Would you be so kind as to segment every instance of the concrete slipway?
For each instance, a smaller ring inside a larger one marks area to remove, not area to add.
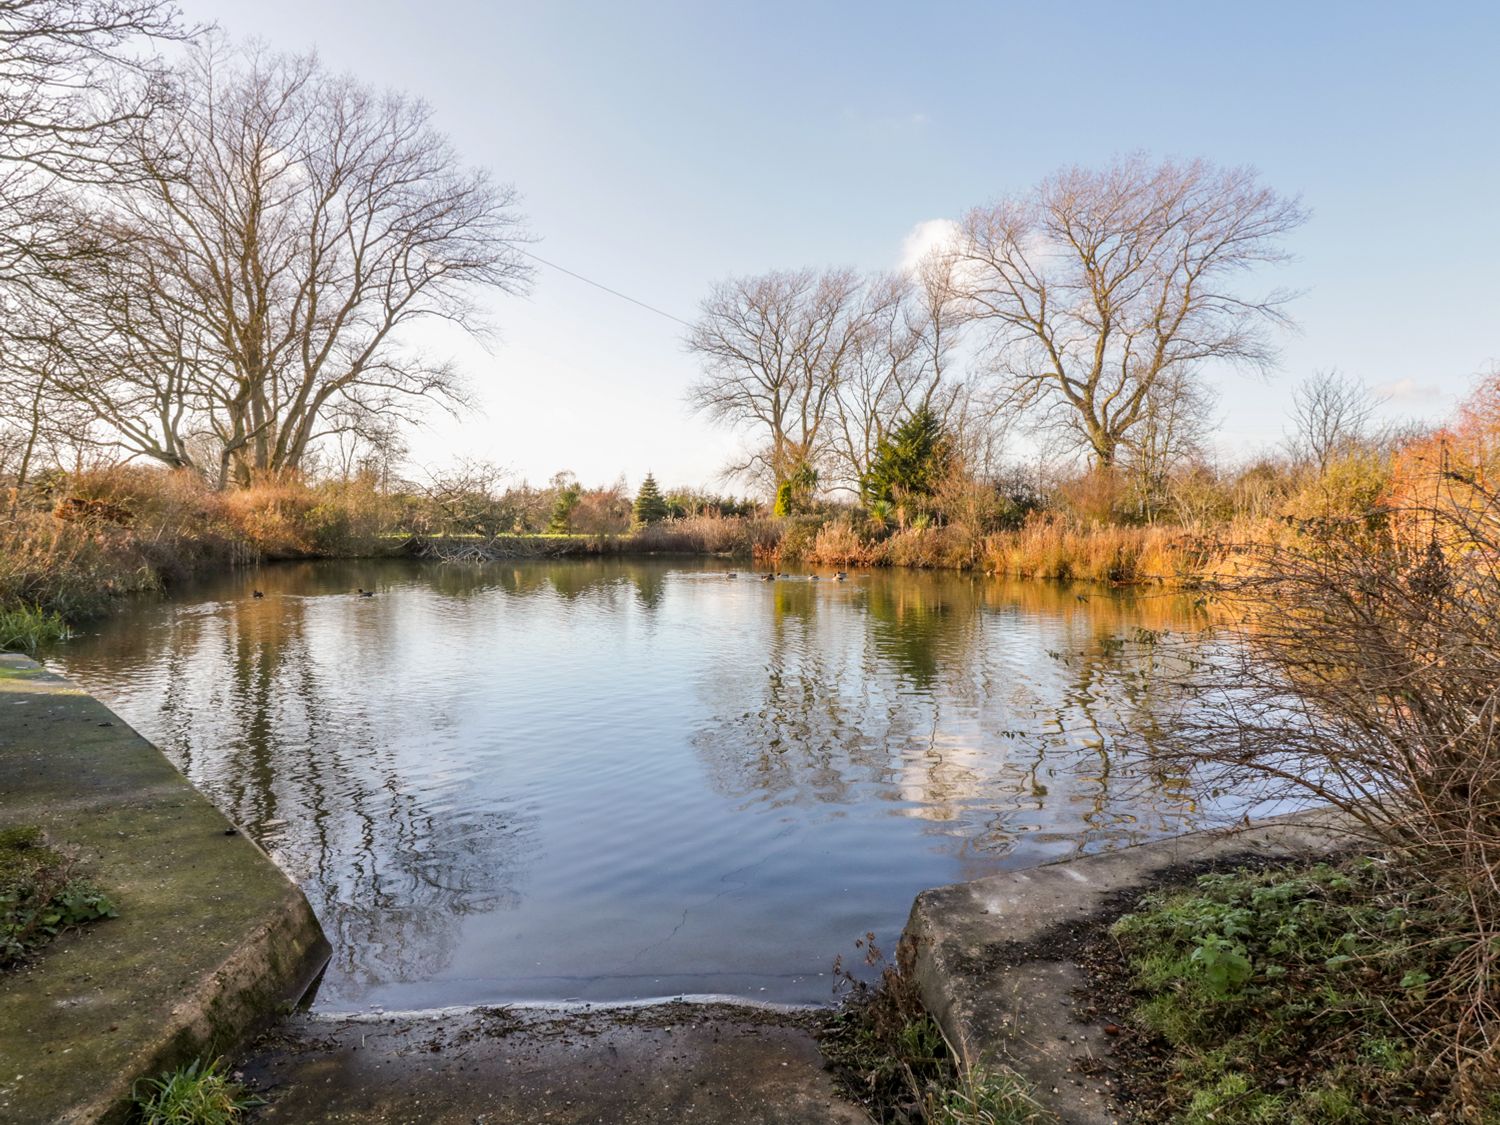
[[[115,900],[120,915],[58,939],[28,969],[0,976],[0,1123],[116,1121],[125,1115],[133,1082],[197,1057],[232,1050],[300,997],[327,959],[329,947],[303,893],[249,840],[231,832],[231,825],[157,750],[94,698],[21,656],[0,655],[0,826],[39,825],[54,845],[77,853],[81,868]]]

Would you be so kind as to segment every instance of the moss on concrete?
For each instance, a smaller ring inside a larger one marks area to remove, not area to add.
[[[303,894],[250,840],[227,832],[232,826],[162,755],[101,703],[21,657],[0,656],[0,771],[7,781],[0,802],[0,824],[33,824],[81,852],[96,883],[108,889],[121,914],[106,926],[61,936],[37,964],[0,979],[0,1122],[89,1121],[123,1116],[133,1082],[197,1056],[231,1049],[302,992],[328,957],[328,946]]]

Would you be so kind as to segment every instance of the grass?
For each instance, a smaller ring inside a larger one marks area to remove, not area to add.
[[[830,521],[800,537],[791,527],[776,553],[778,558],[793,557],[828,566],[885,566],[943,569],[980,569],[991,575],[1027,579],[1078,580],[1120,585],[1155,585],[1188,588],[1208,583],[1234,567],[1236,553],[1233,543],[1251,541],[1275,532],[1269,525],[1226,525],[1208,533],[1171,525],[1138,526],[1082,523],[1063,517],[1035,516],[1018,529],[979,534],[960,524],[915,526],[884,533],[859,528],[847,519]]]
[[[1491,1099],[1489,1113],[1462,1118],[1451,1101],[1453,1074],[1423,1034],[1423,1015],[1452,958],[1463,948],[1450,937],[1466,931],[1462,910],[1455,900],[1435,900],[1404,880],[1400,868],[1379,859],[1360,858],[1338,863],[1202,876],[1190,889],[1151,894],[1111,929],[1121,954],[1120,969],[1134,1008],[1128,1027],[1145,1053],[1127,1066],[1145,1076],[1144,1087],[1134,1081],[1136,1120],[1194,1125],[1349,1125],[1399,1120],[1500,1122],[1500,1102]]]
[[[70,635],[67,626],[60,614],[31,606],[22,605],[7,609],[0,607],[0,651],[15,651],[34,653],[43,644],[66,639]]]
[[[998,575],[1020,578],[1070,579],[1122,584],[1151,583],[1190,587],[1211,577],[1227,552],[1224,543],[1230,541],[1222,529],[1213,542],[1184,528],[1158,525],[1139,527],[1110,525],[1080,526],[1063,520],[1035,519],[1019,530],[994,534],[986,538],[981,550],[986,568]]]
[[[174,581],[207,568],[279,558],[356,557],[390,551],[381,534],[397,522],[396,502],[366,482],[261,481],[250,487],[219,493],[194,474],[123,465],[74,473],[49,472],[29,485],[14,509],[0,512],[0,607],[10,619],[33,608],[74,622],[106,612],[116,597],[157,592]]]
[[[90,882],[76,875],[72,859],[47,845],[40,828],[25,826],[0,830],[0,970],[22,964],[61,932],[117,915],[111,900]]]
[[[232,1125],[243,1120],[246,1111],[264,1103],[223,1072],[221,1059],[205,1063],[196,1061],[173,1072],[137,1083],[134,1095],[135,1110],[131,1120],[136,1125]]]
[[[885,962],[869,935],[858,944],[868,964],[882,968],[877,986],[867,985],[836,965],[835,972],[851,989],[847,1000],[822,1035],[821,1048],[840,1085],[883,1125],[1042,1125],[1056,1120],[1037,1105],[1025,1080],[1003,1067],[963,1067],[955,1060],[937,1024],[923,1006],[911,973]]]

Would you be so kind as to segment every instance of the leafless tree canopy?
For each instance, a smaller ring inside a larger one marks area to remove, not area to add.
[[[296,470],[321,437],[402,417],[421,399],[460,400],[462,391],[450,367],[417,351],[407,330],[418,320],[442,319],[478,333],[487,327],[476,298],[483,291],[520,292],[530,276],[515,247],[522,239],[514,191],[460,167],[446,139],[432,129],[425,105],[327,73],[313,57],[234,51],[210,40],[175,73],[173,109],[144,121],[131,137],[135,153],[152,175],[87,218],[87,232],[104,250],[75,273],[72,392],[91,404],[128,447],[173,466],[196,466],[244,481],[256,472]]]
[[[149,53],[153,41],[185,36],[174,6],[161,0],[0,0],[0,445],[7,470],[22,484],[39,456],[55,457],[67,439],[88,424],[58,382],[60,358],[56,336],[58,285],[78,255],[93,248],[77,238],[73,197],[80,192],[112,188],[140,177],[142,169],[125,144],[131,130],[164,104],[166,93],[159,62]]]
[[[1137,156],[1100,171],[1075,168],[1058,173],[1029,194],[970,211],[953,252],[954,273],[971,317],[988,327],[993,364],[1018,404],[1039,407],[1051,421],[1068,429],[1101,466],[1110,466],[1169,381],[1193,377],[1211,359],[1263,368],[1273,356],[1266,330],[1285,322],[1286,291],[1247,296],[1238,283],[1251,267],[1285,260],[1280,238],[1305,220],[1301,207],[1260,184],[1249,169],[1218,169],[1203,162],[1150,164]]]
[[[1146,408],[1141,419],[1127,435],[1124,444],[1123,460],[1134,481],[1142,516],[1150,522],[1169,501],[1169,483],[1174,473],[1183,466],[1203,457],[1214,419],[1213,412],[1217,401],[1213,389],[1184,369],[1170,372],[1159,379],[1146,399]]]
[[[141,169],[126,146],[129,131],[160,108],[166,93],[155,58],[140,51],[150,40],[182,36],[175,5],[158,0],[0,0],[0,229],[0,276],[10,302],[49,280],[76,246],[67,239],[60,188],[65,185],[110,185],[139,176]]]
[[[1337,457],[1354,449],[1371,436],[1371,424],[1380,400],[1361,382],[1334,372],[1321,372],[1308,379],[1294,389],[1292,415],[1294,431],[1290,439],[1291,453],[1299,460],[1316,468],[1321,475]]]
[[[776,273],[724,283],[708,298],[687,345],[703,362],[704,374],[691,391],[690,402],[712,419],[748,430],[760,444],[747,464],[735,466],[779,485],[805,467],[813,469],[825,483],[855,491],[883,436],[922,407],[932,410],[955,434],[978,434],[995,419],[987,399],[952,372],[951,355],[960,327],[960,312],[946,262],[933,259],[913,275],[889,274],[863,278],[849,271]]]
[[[850,270],[800,270],[732,280],[719,285],[703,303],[700,318],[688,337],[687,347],[701,359],[705,373],[690,391],[690,404],[713,420],[753,429],[763,444],[739,470],[761,474],[777,486],[804,470],[814,470],[827,442],[827,430],[836,409],[838,389],[855,361],[874,314],[864,298],[862,280]]]

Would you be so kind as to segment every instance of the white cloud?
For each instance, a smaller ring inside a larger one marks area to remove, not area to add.
[[[958,238],[960,230],[958,223],[951,219],[937,218],[922,221],[916,224],[903,239],[900,263],[901,268],[906,271],[914,270],[930,253],[952,246]]]
[[[1374,389],[1375,394],[1391,403],[1407,403],[1425,400],[1430,403],[1444,397],[1442,389],[1434,384],[1420,383],[1413,378],[1408,377],[1377,385]]]

